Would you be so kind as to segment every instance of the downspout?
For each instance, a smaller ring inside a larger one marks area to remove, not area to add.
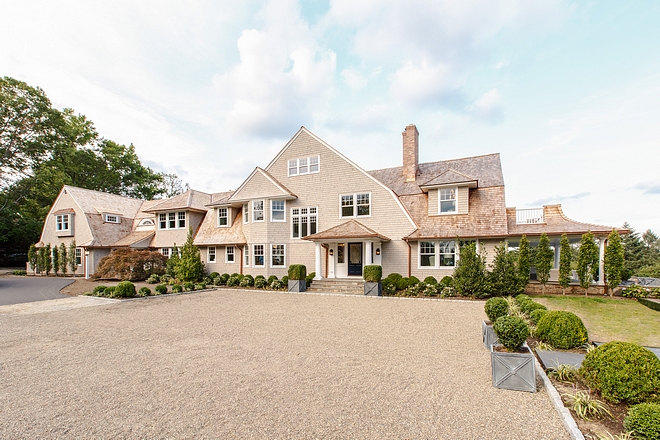
[[[408,247],[408,278],[412,277],[411,276],[411,246],[408,240],[405,240]]]
[[[243,274],[243,270],[244,258],[243,259],[244,248],[242,247],[239,248],[241,254],[240,256],[239,273],[242,274]],[[237,246],[236,246],[237,248],[239,247]]]

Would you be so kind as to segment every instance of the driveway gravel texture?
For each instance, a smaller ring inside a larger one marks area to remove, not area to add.
[[[307,295],[233,290],[219,290],[191,294],[24,314],[0,314],[0,438],[234,438],[257,439],[367,438],[380,439],[569,439],[544,389],[535,394],[497,389],[492,386],[490,354],[482,345],[480,321],[484,318],[483,302],[433,301],[341,296]]]

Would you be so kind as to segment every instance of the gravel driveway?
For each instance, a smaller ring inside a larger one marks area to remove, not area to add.
[[[480,321],[484,318],[482,302],[430,301],[223,290],[27,315],[0,315],[0,438],[317,438],[564,439],[568,437],[544,389],[536,394],[495,389],[491,383],[490,355],[481,342]]]

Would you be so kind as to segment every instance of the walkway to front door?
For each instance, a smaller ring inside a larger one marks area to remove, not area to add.
[[[348,243],[348,276],[362,276],[362,242],[356,243]]]

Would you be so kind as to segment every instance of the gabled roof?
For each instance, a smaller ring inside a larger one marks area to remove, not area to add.
[[[140,209],[142,204],[142,200],[127,197],[98,191],[91,190],[65,185],[62,190],[69,194],[83,211],[87,214],[98,214],[102,212],[115,213],[128,218],[134,218]]]
[[[289,199],[293,199],[297,198],[294,194],[267,172],[259,167],[256,167],[254,171],[248,177],[238,189],[228,199],[229,202],[242,202],[256,198],[268,198],[281,197]]]
[[[470,157],[443,161],[419,164],[419,172],[415,182],[406,182],[402,167],[391,168],[372,171],[368,172],[374,177],[394,191],[399,196],[405,195],[418,194],[423,192],[420,187],[441,176],[449,170],[453,171],[455,178],[463,179],[467,177],[478,182],[479,189],[504,185],[499,153],[486,155]],[[445,177],[451,180],[450,174]],[[460,175],[466,176],[461,178]]]
[[[322,240],[349,239],[362,239],[377,238],[383,241],[391,241],[388,237],[378,233],[355,220],[350,220],[346,222],[315,234],[309,235],[302,238],[305,240],[315,241]]]
[[[192,190],[188,190],[188,191],[156,204],[143,212],[159,212],[177,210],[186,210],[202,212],[206,212],[207,210],[206,206],[211,200],[211,195],[200,191]]]
[[[423,183],[418,184],[422,189],[436,187],[453,184],[467,184],[472,187],[476,187],[478,183],[477,179],[471,177],[459,172],[452,169],[448,169],[437,176]]]

